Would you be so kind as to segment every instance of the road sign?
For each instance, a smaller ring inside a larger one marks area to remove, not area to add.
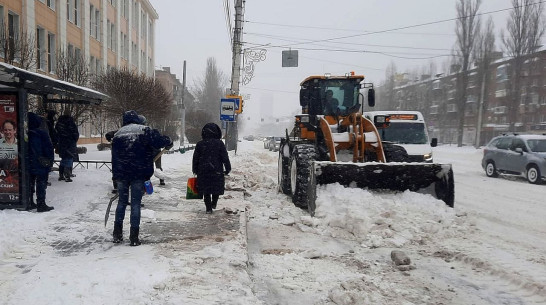
[[[221,99],[221,105],[220,120],[225,121],[234,121],[236,99]]]
[[[243,104],[243,100],[242,96],[230,95],[226,95],[226,98],[229,99],[234,99],[236,100],[235,109],[235,113],[237,114],[241,114],[243,109],[242,109]]]

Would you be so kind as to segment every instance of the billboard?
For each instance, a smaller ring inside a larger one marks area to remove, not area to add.
[[[0,182],[0,203],[19,203],[20,185],[19,168],[20,164],[19,155],[19,149],[17,123],[17,94],[0,94]]]

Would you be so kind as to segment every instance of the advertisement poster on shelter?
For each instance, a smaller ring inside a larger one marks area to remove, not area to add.
[[[17,132],[17,114],[16,107],[17,97],[13,94],[0,94],[0,181],[0,203],[15,203],[19,202],[19,188],[20,184],[19,177],[19,164]]]

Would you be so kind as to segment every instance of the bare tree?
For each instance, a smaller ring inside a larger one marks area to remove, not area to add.
[[[395,97],[396,77],[397,73],[395,64],[392,61],[387,67],[385,74],[386,80],[379,86],[378,91],[378,109],[394,109],[395,105]]]
[[[495,42],[494,26],[492,18],[490,17],[483,31],[479,33],[473,56],[476,62],[478,69],[479,85],[481,89],[479,98],[478,99],[478,115],[476,125],[476,138],[475,147],[480,147],[481,130],[483,111],[488,108],[488,100],[485,92],[488,92],[489,85],[487,81],[492,73],[491,64],[494,60]]]
[[[227,78],[225,74],[217,68],[215,58],[208,58],[204,78],[197,81],[193,89],[192,93],[195,97],[197,101],[199,109],[204,110],[210,114],[206,121],[202,122],[201,127],[208,122],[213,122],[220,123],[220,100],[225,94],[225,87],[227,83]]]
[[[83,55],[73,54],[68,52],[63,47],[57,50],[55,57],[55,72],[58,78],[59,79],[80,86],[88,86],[90,77],[89,67],[89,63]],[[71,103],[62,103],[55,106],[57,112],[64,114],[69,113],[78,124],[82,124],[93,116],[88,115],[90,110],[92,109],[90,105],[86,105]]]
[[[121,117],[124,112],[130,110],[134,110],[146,117],[149,125],[164,131],[165,127],[164,123],[171,109],[172,101],[170,94],[164,88],[159,81],[145,75],[126,68],[117,69],[113,68],[98,76],[93,82],[93,87],[111,97],[100,106],[104,109],[105,119],[110,120],[117,128],[121,127]]]
[[[510,89],[508,93],[509,100],[508,104],[509,126],[509,131],[516,131],[515,125],[519,118],[519,108],[522,84],[522,75],[525,58],[539,47],[541,39],[544,33],[544,22],[543,11],[544,3],[531,0],[512,0],[512,8],[507,24],[507,34],[501,31],[501,38],[507,55],[513,58],[509,71],[510,75]]]
[[[457,14],[456,29],[457,42],[456,43],[456,52],[461,68],[457,80],[457,112],[458,116],[457,139],[457,145],[462,147],[465,119],[465,114],[467,98],[467,90],[469,79],[469,74],[470,62],[476,39],[480,30],[480,18],[476,15],[481,4],[481,0],[459,0],[456,5]]]
[[[26,30],[22,29],[18,31],[12,27],[11,29],[3,22],[0,26],[0,53],[2,56],[4,62],[12,65],[16,65],[26,70],[34,67],[36,62],[35,54],[36,46],[35,42],[36,42],[34,35],[32,33],[28,34]]]

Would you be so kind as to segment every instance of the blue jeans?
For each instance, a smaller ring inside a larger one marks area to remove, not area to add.
[[[119,195],[117,209],[116,207],[115,221],[122,223],[124,219],[125,215],[125,211],[129,200],[129,190],[131,195],[131,206],[130,223],[131,227],[139,228],[140,221],[141,215],[141,202],[144,191],[144,180],[133,180],[131,181],[117,181],[118,193]]]
[[[62,158],[60,164],[62,166],[66,168],[72,169],[73,165],[73,158]]]
[[[30,177],[30,181],[31,195],[32,197],[35,192],[36,194],[36,202],[39,203],[45,203],[48,175],[37,175],[31,174]]]

